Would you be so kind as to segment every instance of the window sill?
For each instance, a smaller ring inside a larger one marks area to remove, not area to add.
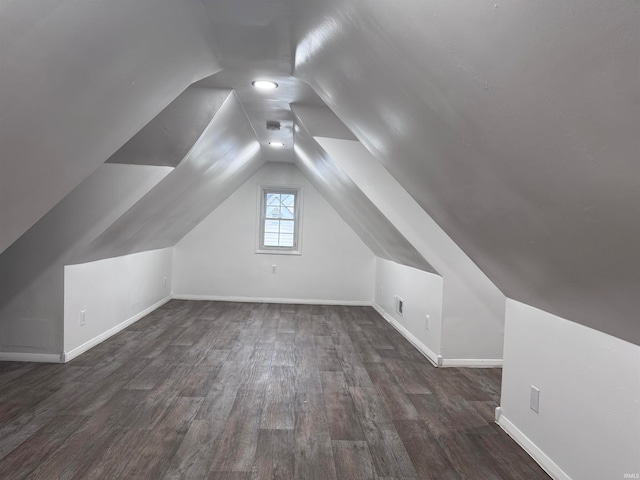
[[[296,255],[300,256],[302,251],[298,250],[290,250],[268,249],[259,249],[254,253],[259,254],[281,255]]]

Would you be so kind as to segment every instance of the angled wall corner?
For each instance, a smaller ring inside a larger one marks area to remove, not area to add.
[[[376,258],[376,264],[374,308],[435,365],[439,365],[442,354],[442,324],[443,290],[444,280],[441,276],[396,263],[385,259]],[[403,301],[402,313],[398,307],[398,301]]]
[[[506,313],[504,366],[502,379],[499,424],[556,479],[599,479],[640,473],[640,374],[640,346],[508,298]],[[539,406],[537,414],[530,407],[530,392],[533,385],[539,390]]]
[[[207,127],[231,92],[230,89],[209,88],[197,87],[192,84],[108,159],[107,163],[117,163],[168,166],[175,167],[183,160]]]
[[[364,232],[369,235],[371,245],[382,245],[374,253],[380,257],[413,267],[417,265],[401,260],[401,256],[388,254],[401,243],[394,241],[378,243],[385,238],[381,232],[396,231],[405,244],[431,264],[428,271],[439,274],[444,278],[443,292],[430,294],[438,296],[442,306],[434,311],[432,321],[438,324],[442,320],[442,327],[437,342],[432,340],[435,330],[429,334],[429,348],[448,362],[474,360],[500,365],[502,354],[505,297],[486,276],[424,211],[373,156],[358,142],[352,139],[349,130],[329,111],[319,108],[294,106],[293,110],[298,119],[298,131],[296,135],[296,148],[303,152],[315,152],[315,163],[308,161],[300,167],[307,168],[309,176],[325,182],[328,196],[336,199],[336,187],[340,182],[350,186],[349,192],[356,192],[366,200],[359,202],[371,205],[388,226],[379,226],[372,228],[374,224],[353,199],[343,194],[336,203],[352,211],[348,223],[355,225],[364,220]],[[321,132],[329,133],[338,138],[304,138],[314,133],[308,131],[307,124]],[[387,275],[395,285],[401,276],[395,269],[393,275]],[[414,331],[421,338],[426,335],[423,327]],[[421,315],[419,324],[424,325],[426,312]],[[405,270],[406,275],[412,275],[411,270]],[[381,267],[380,272],[392,271]],[[378,290],[375,295],[385,298]],[[333,177],[328,177],[326,172],[332,172]]]
[[[262,301],[266,302],[365,305],[371,304],[375,271],[375,258],[369,249],[295,165],[287,162],[268,162],[263,166],[182,239],[174,247],[174,294],[176,298],[239,301]],[[300,218],[301,249],[299,254],[281,254],[258,251],[260,187],[265,185],[285,187],[302,187],[302,214]]]
[[[638,252],[640,201],[638,154],[640,150],[638,92],[639,3],[634,0],[619,1],[603,12],[600,1],[588,1],[577,11],[569,4],[520,3],[507,10],[480,1],[463,9],[451,2],[413,2],[400,8],[382,8],[375,2],[346,1],[293,4],[295,56],[295,75],[308,83],[371,153],[506,296],[634,343],[640,343],[637,313],[640,309],[640,256]]]
[[[142,0],[118,4],[107,2],[57,2],[53,5],[29,2],[14,2],[3,4],[0,14],[0,29],[4,33],[0,46],[0,111],[0,149],[3,158],[0,168],[0,226],[0,252],[4,250],[80,184],[141,128],[192,83],[220,70],[209,32],[209,25],[201,5],[191,2]]]
[[[366,196],[335,162],[321,149],[302,123],[298,122],[294,141],[295,163],[316,188],[351,227],[376,256],[432,273],[438,273]]]
[[[307,128],[307,123],[328,133],[344,138],[352,138],[348,130],[338,121],[330,110],[296,106],[292,108],[297,118],[295,141],[296,163],[309,179],[367,245],[376,256],[375,284],[373,305],[379,313],[406,337],[435,364],[441,351],[442,298],[443,278],[388,217],[362,190],[347,173],[311,136]],[[403,313],[399,313],[396,308],[399,296],[407,303]]]
[[[0,351],[19,353],[40,353],[61,354],[63,346],[63,325],[64,267],[79,250],[94,239],[168,174],[172,169],[168,167],[104,164],[93,173],[6,250],[0,254],[0,277],[3,287],[0,291]]]
[[[173,248],[168,248],[143,252],[81,264],[64,266],[64,361],[69,361],[153,311],[171,298]]]
[[[367,196],[387,217],[423,256],[435,266],[444,279],[443,294],[441,354],[445,363],[453,364],[457,360],[471,359],[478,360],[496,360],[497,365],[502,357],[505,296],[415,201],[375,158],[357,141],[315,137],[316,141],[341,167]]]
[[[189,151],[177,168],[148,165],[146,160],[163,153],[156,163],[172,165],[181,151],[157,151],[153,139],[155,130],[168,124],[161,121],[153,122],[139,133],[143,141],[130,142],[118,153],[118,162],[105,163],[0,256],[0,274],[7,287],[0,294],[0,350],[15,354],[60,354],[64,348],[78,349],[78,340],[95,341],[84,337],[103,327],[111,332],[115,319],[102,318],[87,329],[78,330],[74,318],[78,312],[64,312],[65,298],[75,305],[91,303],[90,295],[80,299],[82,291],[65,291],[65,266],[84,264],[76,269],[71,268],[67,271],[80,279],[95,273],[96,283],[108,286],[103,273],[110,270],[116,277],[124,273],[114,270],[135,264],[151,272],[155,271],[141,252],[170,248],[262,164],[260,149],[250,125],[234,95],[227,91],[200,88],[196,93],[188,92],[160,116],[170,123],[187,114],[189,107],[196,107],[201,120],[173,131],[179,135],[176,148]],[[118,295],[116,287],[103,290],[114,293],[112,300],[120,305],[118,319],[134,308],[148,308],[147,294],[141,293],[143,300],[132,302]],[[193,101],[194,97],[209,100],[204,107]],[[88,263],[113,257],[122,257],[106,263]],[[76,288],[79,283],[70,278],[67,287]],[[163,265],[168,262],[160,254],[156,263]],[[207,127],[200,133],[208,115]],[[65,320],[71,330],[65,333]],[[99,332],[96,338],[102,338],[106,332]],[[146,155],[145,146],[149,147],[151,154]],[[170,280],[170,268],[164,276]],[[114,231],[120,241],[113,241]],[[155,286],[159,279],[149,279]],[[107,251],[98,249],[101,244]]]
[[[222,202],[263,164],[261,149],[254,132],[239,102],[233,92],[229,94],[201,135],[186,156],[170,174],[95,240],[80,254],[74,258],[74,263],[81,263],[139,252],[164,248],[173,246]]]

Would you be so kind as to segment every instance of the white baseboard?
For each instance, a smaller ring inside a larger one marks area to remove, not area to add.
[[[510,421],[503,414],[500,407],[497,407],[495,416],[497,424],[517,443],[539,464],[541,468],[555,480],[571,480],[571,478],[521,431]]]
[[[142,311],[121,323],[115,326],[68,352],[64,352],[61,356],[64,364],[69,361],[116,334],[163,305],[172,299],[171,294]]]
[[[503,365],[503,359],[442,359],[441,365],[439,366],[446,367],[476,368],[501,368]]]
[[[380,306],[375,301],[372,305],[374,309],[402,335],[417,349],[435,366],[441,366],[442,357],[437,355],[421,342],[410,332],[390,315]]]
[[[357,301],[337,300],[315,299],[278,298],[259,297],[226,296],[208,295],[174,294],[172,298],[180,300],[194,300],[217,301],[252,303],[267,303],[290,304],[330,305],[349,306],[372,306],[372,301]]]
[[[502,367],[503,363],[502,359],[445,359],[441,355],[437,355],[426,346],[394,318],[390,315],[380,306],[375,301],[372,305],[375,310],[397,330],[435,366],[440,367],[482,368],[493,368]]]
[[[33,353],[11,352],[0,352],[0,361],[32,362],[47,363],[64,363],[63,359],[61,354],[51,354]]]

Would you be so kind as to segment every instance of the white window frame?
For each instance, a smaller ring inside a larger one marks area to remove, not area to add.
[[[256,253],[261,254],[292,255],[301,255],[302,247],[302,228],[303,196],[303,189],[302,185],[289,185],[285,186],[279,185],[258,185],[258,204],[257,223],[256,246]],[[294,194],[296,197],[295,201],[294,224],[294,243],[293,247],[264,246],[264,229],[266,209],[265,206],[266,193],[279,193]]]

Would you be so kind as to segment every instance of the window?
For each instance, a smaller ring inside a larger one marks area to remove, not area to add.
[[[260,191],[260,216],[258,253],[300,254],[300,225],[302,194],[301,187],[269,187],[261,186]]]

